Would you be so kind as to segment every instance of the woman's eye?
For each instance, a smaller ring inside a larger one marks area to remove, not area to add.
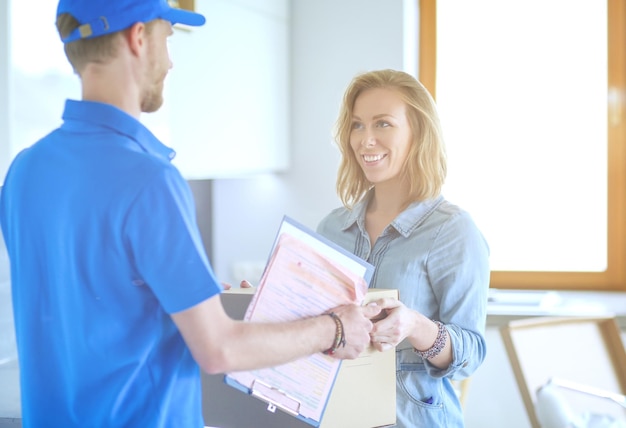
[[[379,121],[377,125],[380,127],[388,127],[392,125],[389,122],[385,121]]]
[[[362,129],[363,127],[363,125],[361,123],[357,122],[353,122],[352,125],[352,129],[355,130]]]

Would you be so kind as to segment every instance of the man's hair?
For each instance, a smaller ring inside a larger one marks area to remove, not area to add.
[[[113,33],[104,36],[96,37],[89,39],[83,39],[64,44],[64,50],[67,57],[75,72],[80,75],[85,66],[90,62],[103,63],[117,54],[117,45],[114,40],[119,36],[119,33]],[[65,38],[74,30],[80,26],[79,21],[70,14],[65,13],[57,16],[56,24],[57,30],[61,38]]]
[[[126,29],[118,32],[87,39],[81,39],[64,44],[64,50],[67,57],[75,72],[80,75],[85,66],[89,63],[105,63],[116,56],[118,47],[117,39]],[[56,24],[57,30],[62,39],[66,37],[73,31],[80,26],[79,21],[70,14],[65,13],[57,16]],[[146,23],[146,32],[151,32],[154,21]]]
[[[369,89],[382,88],[396,91],[405,103],[407,110],[407,117],[412,133],[413,140],[403,167],[403,172],[409,184],[409,203],[429,199],[439,195],[447,173],[446,155],[439,118],[433,98],[424,86],[412,76],[404,72],[388,69],[368,72],[355,76],[346,90],[335,127],[335,139],[342,156],[336,184],[337,192],[342,202],[346,207],[351,208],[364,197],[366,193],[372,186],[361,169],[350,144],[354,104],[360,94]]]

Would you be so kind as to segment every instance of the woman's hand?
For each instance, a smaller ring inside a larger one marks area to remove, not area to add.
[[[379,351],[384,351],[392,348],[396,346],[413,332],[415,328],[415,324],[416,312],[408,308],[399,300],[392,298],[384,298],[376,301],[378,305],[382,308],[381,315],[372,320],[374,323],[370,336],[372,345]]]
[[[240,284],[240,288],[251,288],[253,287],[251,283],[246,280],[242,280]],[[224,290],[229,290],[233,287],[232,286],[230,283],[222,282],[222,287],[223,285]]]

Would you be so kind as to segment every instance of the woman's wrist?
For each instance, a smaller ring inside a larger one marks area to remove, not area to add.
[[[423,350],[419,350],[414,347],[414,352],[421,356],[424,359],[430,359],[435,357],[441,353],[447,343],[448,337],[447,329],[445,328],[444,324],[439,321],[433,320],[432,321],[437,327],[437,334],[434,341],[431,346],[427,349]]]

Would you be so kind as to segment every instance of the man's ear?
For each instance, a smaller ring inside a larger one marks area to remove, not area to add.
[[[145,23],[137,22],[126,30],[125,34],[126,40],[132,53],[138,56],[145,46],[146,42],[146,28]]]

